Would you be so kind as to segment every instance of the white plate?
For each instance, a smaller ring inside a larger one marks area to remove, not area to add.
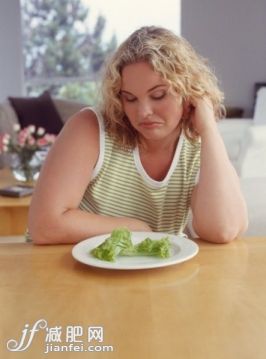
[[[97,259],[90,254],[91,250],[103,242],[111,234],[106,234],[93,237],[80,242],[73,247],[72,252],[73,257],[78,261],[85,264],[96,267],[109,269],[126,270],[145,269],[169,266],[189,260],[197,254],[199,249],[197,244],[189,239],[183,234],[178,236],[165,233],[151,232],[132,232],[132,241],[134,245],[148,237],[152,239],[160,239],[163,237],[168,236],[171,243],[170,257],[165,259],[145,256],[127,257],[117,257],[115,262],[110,262]]]

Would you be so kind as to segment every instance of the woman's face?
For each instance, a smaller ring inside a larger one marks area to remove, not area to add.
[[[170,91],[170,86],[167,81],[163,79],[159,73],[155,72],[149,64],[145,62],[140,62],[125,66],[122,72],[121,98],[124,111],[132,126],[137,130],[141,137],[147,140],[162,140],[179,133],[179,129],[178,125],[183,115],[183,108],[181,96]]]

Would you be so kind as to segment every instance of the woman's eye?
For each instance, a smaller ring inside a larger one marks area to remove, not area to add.
[[[153,98],[151,99],[158,100],[159,100],[165,97],[166,93],[163,91],[164,92],[159,91],[161,92],[153,93],[151,97]]]
[[[136,101],[136,98],[134,97],[127,97],[124,99],[128,102],[132,102]]]
[[[127,102],[134,102],[136,99],[136,97],[125,95],[123,95],[123,100]]]

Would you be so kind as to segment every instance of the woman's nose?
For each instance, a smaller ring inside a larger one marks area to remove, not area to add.
[[[150,104],[145,102],[146,103],[139,103],[139,107],[138,110],[140,118],[143,119],[151,115],[152,115],[153,111],[151,106]]]

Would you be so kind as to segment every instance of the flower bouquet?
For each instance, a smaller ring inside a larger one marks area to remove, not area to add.
[[[56,136],[45,132],[45,129],[41,127],[37,128],[33,125],[31,125],[22,129],[19,124],[15,124],[13,128],[14,132],[12,135],[5,133],[0,138],[0,153],[4,153],[8,154],[8,162],[15,178],[20,181],[27,182],[37,179],[44,159],[49,149],[56,139]]]

